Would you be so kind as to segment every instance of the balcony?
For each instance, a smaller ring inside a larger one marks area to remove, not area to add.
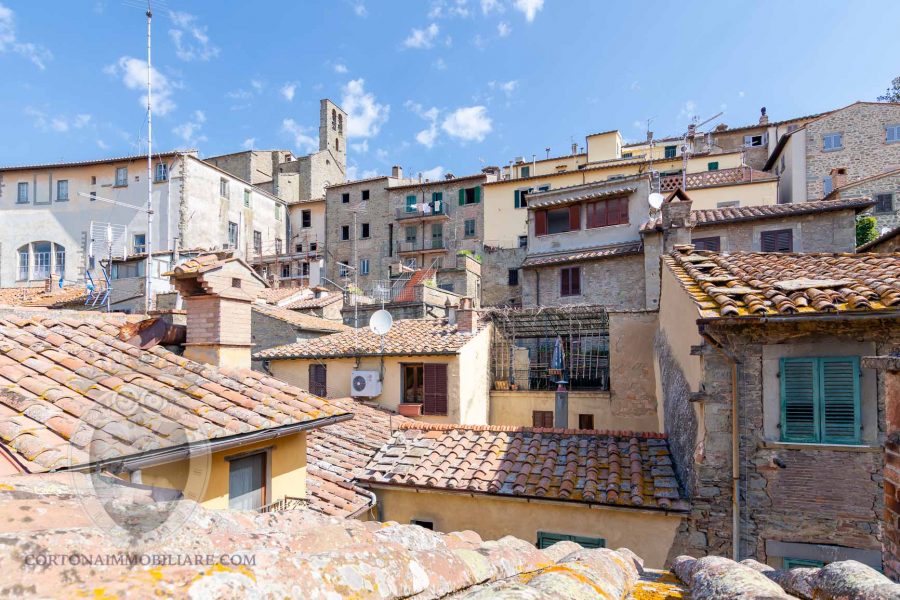
[[[280,512],[292,510],[299,510],[308,507],[308,500],[304,498],[285,496],[285,497],[256,509],[261,513]]]
[[[425,221],[432,220],[439,220],[450,219],[446,211],[446,207],[444,201],[434,201],[433,203],[413,205],[405,207],[397,208],[395,212],[397,220],[421,220]]]
[[[685,182],[687,190],[713,186],[756,181],[774,178],[771,174],[755,170],[749,167],[739,167],[726,169],[700,172],[687,174]],[[670,192],[682,186],[682,174],[667,175],[660,178],[660,189],[662,193]]]
[[[408,241],[398,242],[397,247],[398,254],[414,254],[436,252],[444,252],[449,249],[447,243],[441,238],[429,238],[419,241]]]

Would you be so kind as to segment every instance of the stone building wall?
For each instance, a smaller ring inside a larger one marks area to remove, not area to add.
[[[528,250],[523,248],[486,248],[482,255],[482,281],[481,300],[483,306],[513,306],[522,304],[522,283],[527,273],[520,268]],[[518,270],[519,285],[509,285],[509,272],[512,268]]]
[[[900,143],[887,143],[885,126],[900,124],[900,104],[860,102],[808,123],[804,132],[806,139],[806,184],[808,201],[820,199],[824,196],[823,180],[835,168],[846,168],[846,181],[850,182],[900,168]],[[823,134],[843,133],[843,149],[828,151],[823,150]]]
[[[249,150],[241,152],[205,158],[205,161],[239,178],[256,185],[270,184],[273,180],[278,164],[292,158],[292,153],[287,150]]]
[[[520,276],[523,306],[534,306],[601,305],[611,310],[641,310],[645,308],[645,281],[644,258],[642,254],[631,255],[592,261],[570,262],[563,264],[523,269]],[[581,268],[581,294],[574,296],[560,296],[560,268],[575,267]]]
[[[866,197],[874,199],[879,194],[892,194],[892,212],[881,212],[874,208],[871,213],[876,219],[878,231],[884,228],[892,229],[900,225],[900,169],[883,176],[869,179],[856,183],[851,183],[838,190],[838,197],[843,198]]]

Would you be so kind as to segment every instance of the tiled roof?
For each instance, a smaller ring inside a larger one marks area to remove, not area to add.
[[[354,483],[354,479],[384,444],[390,440],[394,430],[402,424],[412,420],[385,409],[348,398],[329,400],[334,406],[354,415],[352,419],[310,431],[307,438],[309,507],[322,513],[334,516],[347,516],[365,509],[370,503],[371,495]]]
[[[382,337],[377,335],[368,328],[353,329],[343,332],[268,349],[255,354],[255,358],[268,359],[348,357],[374,355],[399,356],[455,354],[473,338],[471,334],[459,332],[457,325],[450,325],[446,319],[408,319],[395,321],[391,329],[383,338],[383,351],[382,347]]]
[[[869,208],[875,204],[870,198],[857,198],[845,200],[819,201],[799,203],[738,207],[714,209],[696,210],[691,211],[691,227],[712,226],[727,223],[789,217],[810,214],[847,210],[854,210],[858,213]],[[662,218],[659,212],[656,217],[643,224],[640,232],[648,232],[662,229]]]
[[[877,246],[881,245],[900,236],[900,224],[898,226],[882,234],[875,239],[857,248],[857,252],[866,252]],[[898,250],[900,250],[900,240],[897,240],[893,246]]]
[[[413,182],[408,184],[393,186],[389,189],[393,190],[401,190],[415,188],[415,189],[434,186],[445,185],[453,186],[455,182],[460,182],[467,183],[473,180],[482,179],[486,180],[488,174],[482,173],[459,176],[455,176],[448,179],[443,177],[431,181]]]
[[[338,293],[330,293],[330,294],[316,298],[310,298],[296,301],[285,305],[285,308],[293,310],[300,310],[322,308],[342,300],[342,295]]]
[[[145,351],[118,339],[123,316],[57,311],[26,314],[0,311],[0,441],[26,470],[37,472],[85,465],[96,461],[131,456],[200,440],[211,440],[276,428],[281,426],[314,422],[346,413],[321,399],[266,375],[251,370],[226,370],[191,361],[158,346]]]
[[[53,292],[46,293],[44,286],[23,288],[0,288],[0,306],[48,307],[53,307],[80,301],[83,303],[86,297],[86,288],[82,286],[64,286],[61,290],[54,285]]]
[[[341,323],[306,314],[283,307],[275,306],[269,304],[251,303],[252,310],[260,314],[282,321],[300,329],[308,331],[323,332],[331,333],[349,330],[351,328]]]
[[[309,288],[291,287],[269,287],[260,291],[257,297],[268,303],[277,305],[282,301],[298,294],[309,293]]]
[[[629,194],[638,189],[634,182],[647,177],[646,175],[639,175],[618,180],[599,182],[591,184],[552,189],[544,192],[537,192],[529,195],[528,204],[528,209],[538,209],[575,203]],[[573,196],[563,194],[574,188],[585,188],[585,193]]]
[[[221,268],[227,263],[236,262],[241,264],[257,279],[265,286],[269,285],[241,258],[228,251],[215,253],[208,253],[197,256],[180,263],[171,270],[163,275],[178,278],[184,278],[191,277]]]
[[[481,600],[504,598],[576,598],[584,600],[656,599],[681,597],[686,589],[668,574],[669,583],[659,582],[660,572],[642,569],[642,560],[628,549],[586,549],[566,540],[541,551],[529,542],[509,536],[486,542],[473,532],[438,533],[414,525],[331,518],[303,509],[263,514],[229,510],[208,510],[190,500],[180,500],[176,517],[169,502],[154,502],[149,490],[121,485],[105,487],[103,496],[91,491],[92,483],[87,475],[59,474],[51,476],[0,477],[0,559],[4,566],[3,585],[19,598],[314,598],[419,599],[462,598]],[[139,547],[130,528],[113,525],[107,515],[121,507],[130,510],[128,523],[164,525],[139,539]],[[34,558],[56,559],[72,555],[84,560],[41,561],[36,568]],[[155,559],[127,566],[115,559]]]
[[[522,264],[522,268],[534,267],[574,262],[595,260],[637,254],[643,252],[643,242],[638,241],[558,253],[533,254],[526,257]]]
[[[516,496],[633,507],[686,510],[689,506],[680,493],[666,439],[663,434],[616,431],[549,429],[517,427],[432,424],[415,422],[402,425],[390,441],[370,462],[358,480],[375,484],[410,486],[505,496]]]
[[[686,246],[664,257],[665,264],[698,305],[700,314],[704,318],[723,317],[865,312],[884,311],[900,311],[900,254],[836,254],[818,253],[800,254],[739,252],[722,254],[705,251],[693,251],[692,246]]]
[[[146,161],[148,155],[132,155],[127,156],[71,162],[49,163],[42,163],[27,165],[0,166],[0,171],[4,171],[33,169],[56,168],[105,164],[125,162]],[[181,150],[158,153],[154,152],[154,158],[166,158],[181,154],[185,154],[196,153],[196,150]]]
[[[900,168],[895,168],[867,177],[851,181],[840,187],[835,188],[827,195],[822,199],[829,199],[839,197],[842,192],[853,188],[859,185],[884,178],[896,176],[896,175],[900,174]]]

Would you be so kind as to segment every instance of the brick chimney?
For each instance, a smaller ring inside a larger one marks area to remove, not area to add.
[[[244,261],[227,253],[203,255],[185,262],[166,274],[183,299],[187,315],[187,334],[184,356],[189,359],[222,367],[241,368],[250,368],[251,340],[251,304],[266,285],[263,279]]]
[[[476,312],[473,308],[472,298],[465,297],[460,299],[459,303],[459,307],[456,312],[456,322],[457,328],[460,333],[474,333],[477,328],[477,321],[478,317]]]
[[[392,166],[391,176],[394,178],[398,178],[398,179],[403,177],[403,172],[402,167],[398,165],[393,165],[395,166]]]
[[[847,184],[847,168],[833,168],[830,172],[830,177],[831,175],[833,189],[837,189],[842,187]]]
[[[663,252],[669,252],[677,245],[691,244],[691,230],[693,225],[691,219],[691,212],[692,202],[688,195],[679,188],[672,192],[664,201],[661,208],[661,216],[663,235]]]

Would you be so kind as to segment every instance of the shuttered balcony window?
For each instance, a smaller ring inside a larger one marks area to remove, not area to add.
[[[780,230],[764,231],[760,233],[760,247],[762,252],[793,252],[792,229],[782,229]]]
[[[821,357],[817,358],[782,358],[780,365],[781,409],[781,440],[788,442],[858,444],[860,440],[861,409],[860,404],[860,374],[858,357]]]
[[[424,364],[423,401],[422,415],[448,415],[448,388],[447,365],[440,363],[428,363]]]

